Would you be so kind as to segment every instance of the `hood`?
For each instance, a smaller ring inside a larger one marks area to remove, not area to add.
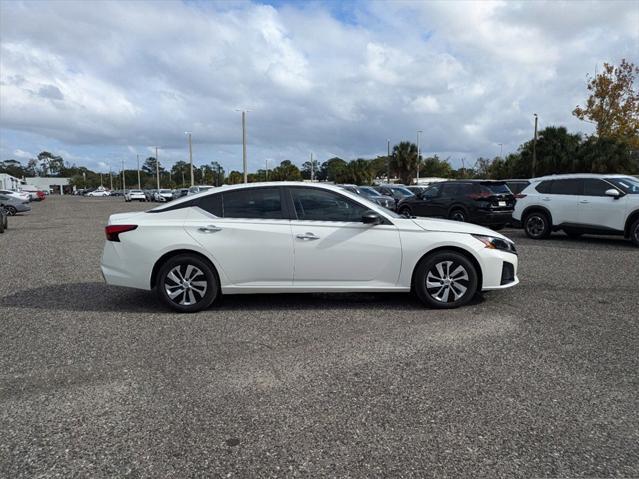
[[[413,222],[423,229],[429,231],[434,231],[458,233],[476,234],[508,239],[508,238],[501,234],[488,228],[470,223],[442,219],[422,218],[410,218]]]

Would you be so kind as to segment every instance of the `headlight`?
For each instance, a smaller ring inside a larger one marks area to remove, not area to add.
[[[516,248],[514,243],[508,240],[500,238],[490,236],[480,235],[473,234],[472,236],[483,243],[487,249],[494,249],[508,252],[513,254],[517,254]]]

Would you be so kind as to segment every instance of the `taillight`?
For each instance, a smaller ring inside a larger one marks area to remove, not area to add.
[[[119,234],[122,233],[134,230],[137,228],[137,225],[110,225],[105,227],[106,237],[108,241],[112,241],[119,242]]]
[[[524,194],[518,194],[514,195],[514,198],[517,199],[522,199],[526,197],[528,195]]]

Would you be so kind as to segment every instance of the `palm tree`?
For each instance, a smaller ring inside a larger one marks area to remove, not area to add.
[[[414,143],[408,142],[401,142],[393,147],[393,153],[391,157],[391,168],[400,179],[403,184],[411,184],[417,167],[417,147]]]

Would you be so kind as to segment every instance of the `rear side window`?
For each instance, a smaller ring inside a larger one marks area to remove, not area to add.
[[[581,179],[562,179],[560,180],[554,180],[552,184],[550,193],[558,195],[576,195],[580,194],[581,186]]]
[[[218,217],[222,217],[223,215],[222,194],[211,194],[198,199],[197,206],[206,211]]]
[[[610,189],[613,189],[611,185],[604,181],[597,179],[588,178],[583,180],[584,190],[583,194],[586,196],[606,196],[605,192]]]
[[[449,197],[457,196],[459,191],[458,184],[454,183],[448,183],[444,184],[441,191],[442,191],[442,196]]]
[[[543,193],[548,194],[550,193],[552,184],[552,180],[547,180],[539,183],[535,188],[539,193]]]
[[[291,193],[298,220],[318,221],[361,222],[362,217],[368,208],[345,197],[334,192],[308,188],[292,188]]]
[[[279,188],[247,188],[242,190],[228,191],[222,194],[223,198],[223,217],[228,218],[269,219],[283,219],[280,191]]]

